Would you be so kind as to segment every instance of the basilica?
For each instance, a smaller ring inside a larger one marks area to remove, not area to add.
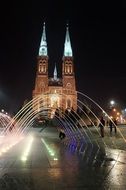
[[[63,57],[61,58],[62,70],[62,77],[58,79],[57,68],[55,64],[53,75],[50,79],[48,71],[49,66],[49,62],[48,47],[46,37],[46,29],[45,24],[44,22],[42,36],[41,40],[38,54],[37,59],[37,65],[35,82],[34,91],[33,89],[32,95],[33,99],[37,97],[37,96],[41,96],[42,97],[37,103],[36,107],[39,112],[43,106],[45,106],[53,110],[58,109],[66,110],[67,109],[73,109],[75,112],[77,109],[77,97],[76,86],[75,75],[73,59],[73,55],[70,38],[69,32],[69,28],[67,25],[66,29],[65,40],[64,44]]]

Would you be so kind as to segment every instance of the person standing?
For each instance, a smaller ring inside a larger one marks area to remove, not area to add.
[[[101,137],[104,137],[104,133],[105,121],[103,118],[104,117],[101,117],[99,125]]]

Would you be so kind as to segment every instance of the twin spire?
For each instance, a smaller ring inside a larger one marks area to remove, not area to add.
[[[69,33],[69,29],[67,25],[66,32],[66,34],[64,48],[64,56],[68,57],[72,57],[73,56],[71,44],[70,39]]]
[[[70,39],[69,32],[69,28],[67,25],[66,30],[66,34],[64,46],[64,51],[63,56],[68,57],[72,57],[73,56],[71,44]],[[40,45],[39,52],[39,56],[47,56],[48,55],[47,46],[46,35],[45,26],[45,22],[43,25],[43,31]]]
[[[45,27],[45,22],[43,26],[43,31],[40,45],[39,52],[39,56],[47,56],[48,55],[47,46],[46,36]]]

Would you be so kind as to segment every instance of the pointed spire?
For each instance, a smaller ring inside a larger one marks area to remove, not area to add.
[[[54,72],[53,76],[54,80],[57,80],[57,72],[56,63],[55,65]]]
[[[43,25],[43,31],[40,45],[39,52],[39,56],[47,56],[48,52],[47,51],[47,46],[46,37],[45,26],[45,22]]]
[[[66,32],[66,34],[64,48],[64,56],[68,57],[72,57],[73,56],[71,44],[70,39],[69,32],[69,28],[67,23]]]

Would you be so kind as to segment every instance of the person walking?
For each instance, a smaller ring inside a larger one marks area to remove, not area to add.
[[[109,124],[110,132],[110,136],[112,136],[112,132],[113,124],[112,120],[109,120]]]
[[[113,124],[115,133],[116,135],[117,131],[117,120],[115,118],[113,122],[114,122],[114,126]]]
[[[104,117],[101,117],[99,125],[101,137],[104,137],[104,133],[105,121],[103,118]]]

